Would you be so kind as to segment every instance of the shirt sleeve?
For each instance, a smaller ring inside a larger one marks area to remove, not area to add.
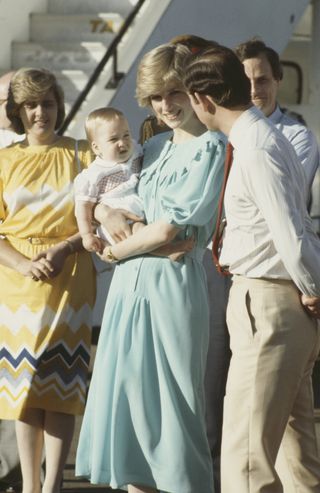
[[[247,181],[249,190],[268,226],[274,246],[290,276],[301,292],[309,296],[320,296],[320,242],[312,229],[305,203],[304,196],[299,187],[300,180],[291,171],[280,164],[261,149],[248,159],[253,163],[259,162],[259,166],[250,166],[247,170]]]
[[[316,138],[312,132],[307,128],[302,127],[291,140],[291,143],[293,146],[299,159],[303,166],[305,173],[307,181],[307,188],[309,194],[311,189],[311,188],[314,177],[317,169],[319,165],[319,151],[318,144]]]
[[[197,151],[185,166],[181,174],[173,183],[169,184],[162,197],[162,205],[164,212],[164,219],[170,223],[178,227],[183,227],[187,225],[202,226],[206,224],[211,220],[216,218],[219,197],[222,183],[225,152],[225,146],[224,142],[217,139],[208,139],[202,148]]]
[[[74,189],[75,201],[89,201],[94,203],[98,202],[99,192],[97,185],[90,179],[89,170],[85,168],[82,172],[77,175],[74,181]]]

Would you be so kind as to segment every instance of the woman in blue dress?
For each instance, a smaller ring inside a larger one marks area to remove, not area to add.
[[[90,389],[77,452],[76,474],[90,478],[91,483],[105,483],[114,488],[128,489],[130,493],[159,491],[174,493],[213,493],[212,466],[205,428],[203,383],[208,343],[208,313],[206,280],[201,260],[206,246],[213,232],[223,173],[224,151],[224,140],[218,133],[207,132],[196,117],[181,83],[184,59],[189,50],[181,45],[161,45],[145,55],[140,63],[137,80],[137,97],[140,105],[151,107],[158,118],[171,128],[172,132],[162,133],[149,140],[144,147],[144,159],[138,191],[144,202],[147,225],[111,247],[105,247],[104,258],[108,261],[118,261],[106,304]],[[182,240],[194,236],[196,246],[179,261],[154,255],[152,251],[173,241]]]

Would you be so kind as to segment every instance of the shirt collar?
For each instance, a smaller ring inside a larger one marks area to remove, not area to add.
[[[283,115],[283,114],[279,106],[280,105],[277,105],[274,111],[271,115],[269,115],[268,119],[274,124],[278,123],[281,119]]]
[[[109,161],[105,160],[98,156],[97,155],[94,161],[95,164],[103,167],[110,168],[114,167],[115,165],[120,164],[114,161]]]
[[[250,126],[261,118],[265,118],[263,114],[259,109],[254,106],[252,106],[243,112],[237,119],[234,123],[231,129],[229,136],[229,141],[235,149],[242,144],[244,136],[246,134],[247,130]]]

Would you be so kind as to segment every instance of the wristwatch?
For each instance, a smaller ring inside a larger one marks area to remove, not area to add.
[[[119,259],[115,257],[113,253],[112,254],[111,246],[109,246],[106,251],[105,255],[107,259],[110,263],[114,263],[119,261]]]

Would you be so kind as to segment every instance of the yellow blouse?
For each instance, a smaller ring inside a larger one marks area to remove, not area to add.
[[[0,150],[0,222],[0,235],[24,239],[32,237],[48,238],[57,240],[71,235],[77,232],[77,227],[74,212],[73,182],[76,175],[92,161],[92,155],[87,141],[77,141],[68,137],[61,137],[52,145],[27,146],[22,143],[16,143],[7,148]]]

